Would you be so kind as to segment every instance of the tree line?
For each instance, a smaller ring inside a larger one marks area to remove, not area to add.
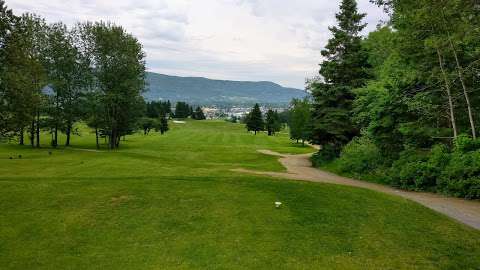
[[[321,53],[325,60],[320,65],[319,77],[309,81],[307,85],[312,94],[312,101],[305,104],[294,102],[291,110],[301,110],[302,106],[309,106],[308,113],[291,123],[305,127],[308,140],[323,147],[314,157],[316,165],[334,164],[338,171],[408,189],[436,191],[467,198],[480,198],[480,142],[477,138],[480,106],[480,49],[480,6],[476,0],[401,0],[381,0],[371,1],[387,10],[390,20],[365,37],[360,36],[366,25],[363,21],[365,14],[359,13],[355,0],[343,0],[336,15],[337,25],[329,28],[333,35]],[[300,120],[309,124],[300,124]]]
[[[32,147],[41,147],[41,135],[50,134],[50,144],[56,148],[59,143],[59,133],[66,134],[65,146],[71,145],[72,135],[80,133],[74,126],[80,121],[85,123],[95,131],[97,148],[100,148],[100,138],[104,139],[110,149],[119,148],[120,138],[141,130],[147,135],[153,128],[163,134],[169,130],[168,118],[191,118],[199,120],[207,119],[200,107],[195,108],[184,102],[177,102],[173,112],[170,101],[161,101],[145,102],[141,94],[145,91],[145,54],[139,41],[120,26],[103,22],[91,22],[79,23],[70,28],[62,23],[47,24],[44,19],[34,14],[24,14],[17,16],[0,0],[0,102],[0,139],[18,139],[19,144],[24,145],[27,137]]]
[[[204,120],[207,118],[199,105],[195,110],[192,109],[194,108],[185,102],[177,102],[173,112],[172,109],[171,103],[168,99],[167,101],[157,101],[147,102],[145,105],[145,112],[144,116],[139,119],[138,123],[138,127],[143,131],[144,135],[148,135],[151,130],[156,130],[163,134],[169,130],[168,119],[174,118],[183,119],[190,117],[195,120]]]
[[[177,118],[182,119],[190,117],[191,118],[197,120],[204,120],[207,118],[206,117],[203,111],[200,106],[197,106],[195,110],[194,111],[193,106],[192,106],[185,102],[177,102],[175,108],[175,112],[174,117]]]
[[[4,138],[18,138],[20,144],[24,144],[24,135],[28,134],[31,146],[40,147],[42,130],[50,132],[52,146],[58,146],[58,132],[66,133],[66,146],[70,145],[75,123],[82,120],[95,130],[97,146],[99,148],[99,137],[105,137],[111,150],[119,147],[121,137],[132,133],[142,112],[145,71],[145,55],[141,45],[135,37],[128,33],[120,26],[103,22],[93,22],[80,23],[71,28],[61,23],[47,24],[44,19],[36,15],[27,13],[17,16],[0,0],[0,87],[0,135]]]
[[[278,112],[271,109],[268,110],[264,117],[262,114],[259,104],[255,104],[251,111],[245,116],[244,122],[248,131],[253,131],[255,135],[259,132],[266,130],[268,135],[268,136],[272,136],[281,130],[282,126],[281,120]]]

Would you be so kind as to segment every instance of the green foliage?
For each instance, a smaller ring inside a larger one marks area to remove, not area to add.
[[[206,118],[206,117],[201,107],[199,106],[197,106],[196,110],[193,112],[192,117],[193,119],[198,120],[205,120]]]
[[[251,112],[247,115],[245,119],[246,127],[248,131],[254,131],[255,134],[260,131],[264,131],[265,125],[262,115],[262,113],[258,104],[255,104]]]
[[[471,90],[479,87],[478,74],[474,74],[478,67],[477,61],[480,55],[478,49],[474,49],[480,43],[480,34],[477,26],[480,18],[475,1],[442,1],[422,0],[418,1],[375,1],[391,10],[391,20],[389,24],[374,31],[362,43],[362,48],[368,55],[371,79],[364,85],[353,89],[355,96],[351,105],[351,120],[361,132],[363,136],[368,137],[378,150],[383,164],[378,170],[388,172],[388,182],[392,185],[407,189],[436,191],[467,198],[478,198],[479,189],[478,154],[480,143],[474,138],[475,117],[469,117],[469,110],[478,111],[480,99],[472,97]],[[318,88],[324,92],[315,93],[319,104],[318,115],[321,139],[328,139],[328,130],[335,130],[337,134],[345,134],[345,129],[335,127],[334,123],[348,120],[348,104],[341,106],[344,110],[337,114],[338,118],[329,117],[326,102],[337,105],[336,91],[331,91],[329,97],[327,88],[321,83]],[[353,151],[361,148],[355,140],[343,149],[341,158],[333,163],[343,172],[369,176],[368,172],[362,173],[362,165],[368,164],[368,161],[355,163],[361,159],[361,155],[354,154],[363,151],[367,154],[368,149]],[[346,135],[336,144],[341,146],[349,139]],[[378,153],[373,152],[365,155],[374,158]],[[461,133],[472,133],[470,137],[463,135],[455,137]],[[352,153],[351,157],[343,153]],[[451,150],[452,140],[454,146]]]
[[[288,115],[288,123],[290,130],[290,138],[294,140],[301,140],[303,144],[306,141],[310,140],[312,135],[312,106],[308,98],[304,98],[303,100],[297,99],[293,99],[291,103],[291,108]]]
[[[234,115],[230,117],[225,119],[227,122],[236,123],[240,122],[241,120],[240,118]]]
[[[437,179],[439,178],[449,159],[448,151],[444,145],[437,145],[430,152],[419,151],[411,148],[407,149],[401,153],[399,159],[394,162],[389,174],[391,183],[392,185],[407,189],[422,190],[435,190],[437,185]]]
[[[349,142],[354,137],[357,135],[358,131],[352,124],[350,116],[351,107],[354,97],[349,86],[337,86],[316,82],[311,85],[312,89],[314,89],[312,94],[314,98],[312,118],[313,118],[313,128],[311,140],[316,144],[323,145],[328,145],[332,146],[337,154],[338,155],[342,146]]]
[[[158,118],[160,115],[165,114],[171,114],[171,105],[170,101],[165,101],[167,102],[161,101],[151,101],[153,102],[148,102],[146,105],[146,116],[152,118]]]
[[[156,119],[145,117],[143,117],[138,120],[138,125],[143,131],[144,135],[148,135],[150,131],[156,127],[157,125]]]
[[[280,131],[281,130],[281,126],[280,119],[279,120],[278,112],[273,110],[269,109],[266,114],[265,127],[267,131],[269,136],[275,135],[275,133]]]
[[[362,49],[360,32],[367,26],[362,21],[366,14],[358,13],[356,0],[342,0],[340,7],[340,12],[336,14],[336,18],[338,26],[329,27],[333,37],[328,42],[324,49],[321,53],[327,60],[321,63],[320,75],[322,76],[326,84],[332,84],[336,86],[341,86],[353,88],[359,87],[363,85],[365,80],[368,76],[365,68],[367,64],[367,55]]]
[[[322,77],[322,81],[316,79],[310,82],[309,88],[312,90],[312,94],[314,98],[313,126],[312,141],[317,144],[324,145],[331,145],[338,156],[342,146],[346,144],[354,137],[358,135],[358,130],[353,124],[351,120],[352,101],[354,100],[353,89],[363,86],[369,77],[368,70],[369,66],[368,61],[368,56],[362,46],[360,33],[366,25],[361,22],[365,14],[358,13],[356,0],[343,0],[340,5],[340,12],[336,14],[338,26],[334,26],[329,28],[333,36],[328,42],[325,48],[321,53],[327,59],[321,63],[320,74]]]
[[[323,145],[320,150],[316,153],[312,155],[311,160],[314,166],[319,167],[324,165],[332,161],[336,158],[338,157],[338,150],[334,146],[327,144],[328,145]]]
[[[162,135],[168,131],[169,130],[168,119],[165,113],[161,113],[159,116],[159,117],[158,125],[156,129],[158,132],[159,130]]]
[[[177,118],[182,119],[187,118],[190,116],[192,116],[192,109],[190,105],[185,102],[177,102],[175,108],[175,118]]]
[[[20,144],[23,144],[23,134],[25,129],[29,127],[31,146],[40,146],[39,140],[40,134],[40,114],[43,108],[45,96],[42,92],[42,88],[47,84],[47,75],[44,48],[47,25],[43,19],[37,16],[29,14],[25,14],[20,17],[16,18],[11,21],[11,28],[4,40],[1,48],[3,61],[2,66],[1,83],[2,111],[2,120],[0,130],[5,131],[3,133],[11,137],[16,135],[20,136]]]
[[[90,63],[96,64],[91,70],[95,78],[97,87],[96,91],[99,91],[101,100],[104,105],[105,113],[101,116],[105,118],[103,130],[108,134],[110,147],[112,149],[119,147],[121,137],[132,133],[135,127],[138,118],[144,114],[144,108],[145,104],[141,95],[144,90],[145,74],[145,55],[142,49],[142,46],[135,37],[127,33],[122,27],[107,23],[99,22],[101,23],[88,23],[79,26],[79,31],[91,53],[88,55]]]
[[[462,153],[468,153],[468,152],[480,150],[480,139],[472,139],[472,138],[468,136],[463,134],[463,135],[458,136],[454,141],[455,152]]]
[[[46,62],[46,68],[49,82],[49,86],[54,90],[50,98],[48,118],[51,117],[52,128],[55,135],[52,143],[56,145],[59,130],[64,131],[67,135],[66,145],[70,146],[70,137],[74,124],[81,119],[81,104],[80,99],[87,88],[91,83],[91,78],[88,68],[88,59],[80,51],[79,42],[76,38],[74,31],[69,31],[64,23],[55,23],[48,27],[46,35],[47,39],[44,51]]]
[[[422,190],[434,190],[459,197],[471,199],[476,199],[480,198],[480,151],[477,145],[469,150],[465,150],[466,148],[456,146],[451,153],[445,145],[436,145],[429,151],[421,151],[410,148],[402,152],[399,159],[395,161],[389,173],[390,181],[392,185],[407,189]],[[478,143],[465,137],[457,140],[455,145],[474,145]]]
[[[439,188],[446,193],[461,197],[472,199],[480,199],[480,151],[478,150],[473,152],[465,153],[454,152],[451,156],[450,162],[441,176],[439,182]]]
[[[337,161],[338,167],[342,172],[346,172],[350,173],[359,174],[366,173],[375,170],[382,165],[382,158],[381,153],[377,146],[367,137],[358,137],[354,139],[350,142],[343,148],[339,158]]]
[[[15,128],[12,128],[12,124],[17,121],[11,119],[13,115],[10,111],[8,103],[8,98],[5,80],[6,70],[7,66],[3,64],[0,67],[0,140],[13,136],[12,132]],[[5,63],[6,63],[6,51],[5,44],[12,32],[14,22],[17,18],[14,16],[12,11],[6,6],[4,1],[0,0],[0,63]]]
[[[480,199],[480,139],[475,140],[463,135],[457,138],[454,143],[455,145],[454,150],[450,157],[450,161],[443,172],[439,180],[439,186],[443,192],[457,196],[473,199]]]

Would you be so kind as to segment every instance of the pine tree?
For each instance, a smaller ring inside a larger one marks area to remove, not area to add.
[[[178,102],[176,103],[175,112],[175,118],[181,118],[179,119],[187,118],[192,115],[192,110],[190,106],[190,105],[185,102]]]
[[[263,131],[264,129],[264,123],[259,105],[255,104],[254,108],[252,110],[248,115],[246,119],[246,126],[248,131],[254,131],[256,136],[258,131]]]
[[[314,120],[313,141],[318,144],[332,146],[338,154],[342,146],[352,139],[358,132],[350,120],[351,107],[354,96],[352,92],[353,89],[363,86],[368,78],[368,71],[367,56],[361,46],[362,39],[360,33],[366,25],[361,22],[365,15],[357,12],[357,5],[355,0],[343,0],[340,6],[340,11],[336,16],[338,27],[334,26],[329,28],[333,36],[329,41],[322,53],[326,60],[321,64],[320,74],[324,80],[315,80],[309,84],[315,101],[314,106]]]
[[[267,111],[266,118],[266,122],[265,124],[268,135],[269,136],[275,135],[276,132],[280,131],[281,127],[281,125],[278,113],[277,111],[274,111],[270,109]]]
[[[159,117],[160,118],[158,130],[160,131],[162,135],[168,131],[169,129],[168,124],[168,120],[166,114],[167,113],[162,112]]]

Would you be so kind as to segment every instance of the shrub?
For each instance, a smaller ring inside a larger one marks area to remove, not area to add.
[[[338,156],[337,152],[338,152],[336,148],[332,145],[326,145],[322,146],[322,147],[318,152],[313,155],[312,155],[311,159],[314,166],[318,167],[327,163],[333,160]]]
[[[480,139],[476,139],[476,140],[466,135],[461,135],[457,137],[457,138],[454,142],[456,152],[466,153],[472,151],[480,150]]]
[[[439,179],[439,188],[444,192],[456,196],[472,199],[476,199],[480,198],[480,150],[471,152],[463,153],[466,149],[472,149],[465,147],[464,143],[459,147],[455,146],[455,150],[451,157],[450,161],[443,171]]]
[[[338,168],[343,172],[348,172],[358,174],[364,174],[369,172],[378,168],[381,164],[382,159],[380,151],[376,145],[367,137],[360,137],[356,138],[346,145],[343,149],[338,160]]]
[[[392,185],[407,189],[420,190],[435,190],[437,185],[438,180],[449,161],[450,155],[446,146],[442,145],[436,145],[428,152],[410,149],[405,150],[400,154],[400,158],[394,162],[389,174],[391,183]]]

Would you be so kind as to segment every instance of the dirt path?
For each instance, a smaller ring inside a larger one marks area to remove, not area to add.
[[[364,188],[376,191],[403,197],[419,203],[425,206],[459,221],[472,227],[480,230],[480,202],[476,201],[469,201],[457,198],[447,197],[432,193],[414,192],[399,190],[388,186],[361,181],[339,176],[328,172],[313,168],[309,159],[312,154],[292,155],[287,155],[281,154],[268,150],[258,150],[264,154],[278,156],[281,164],[287,168],[287,173],[269,172],[264,172],[242,169],[235,169],[234,171],[245,173],[249,173],[267,175],[275,177],[316,182],[337,184],[342,185]]]

